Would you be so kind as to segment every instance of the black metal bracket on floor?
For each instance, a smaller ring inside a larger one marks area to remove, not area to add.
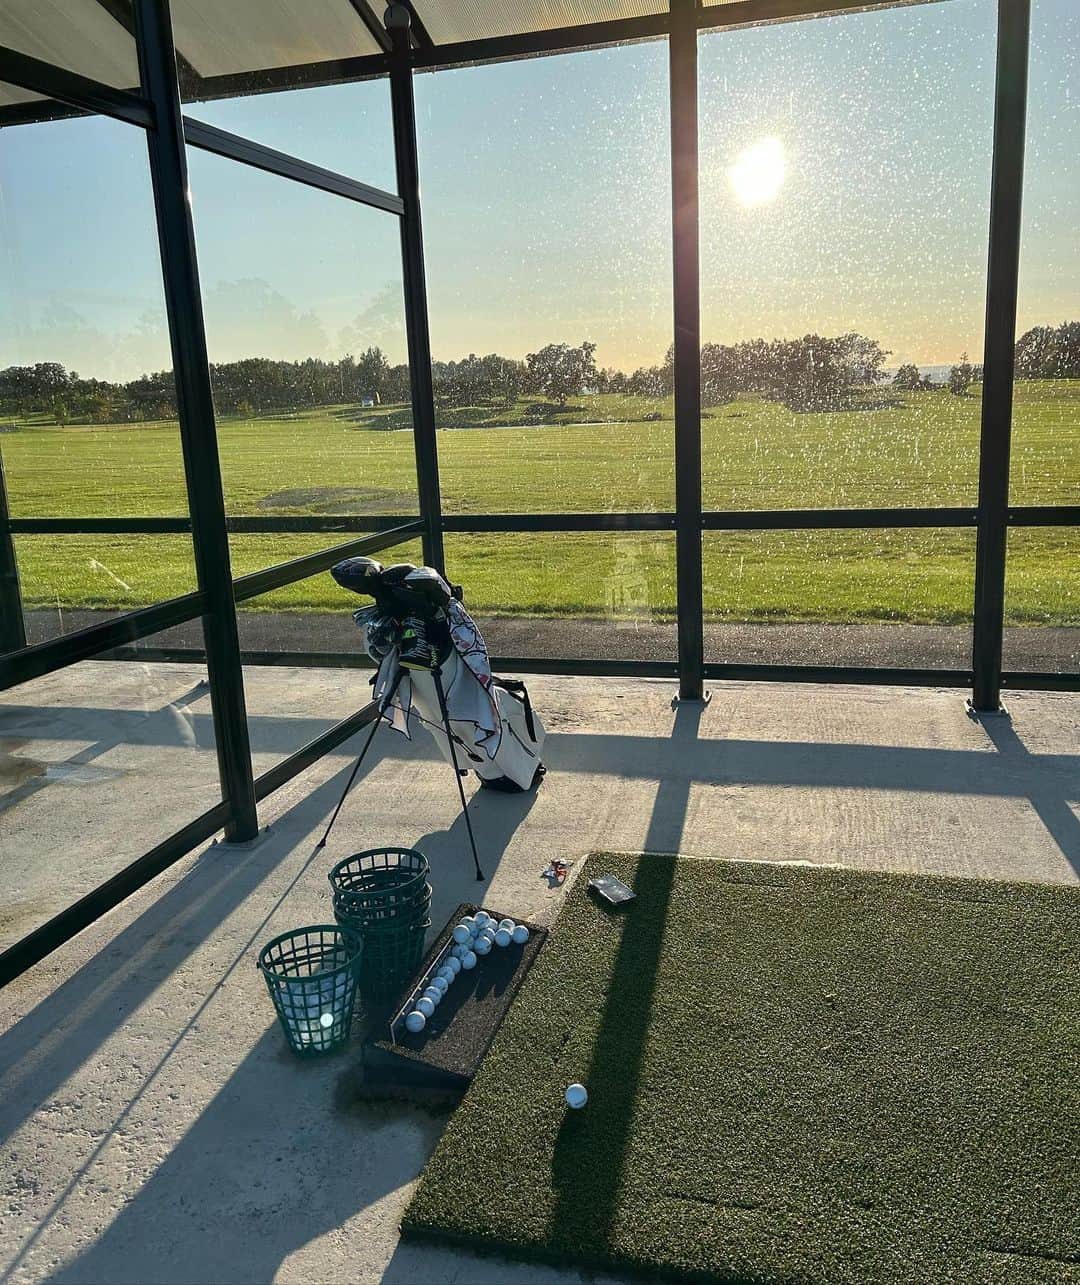
[[[968,698],[965,702],[965,709],[968,717],[975,721],[981,722],[984,718],[1011,718],[1009,711],[1002,703],[995,709],[980,709],[976,707],[972,699]]]
[[[712,694],[711,690],[703,690],[701,697],[688,697],[677,694],[673,697],[670,704],[672,709],[686,705],[704,707],[708,706],[711,702],[712,698]]]
[[[232,852],[246,852],[257,848],[269,837],[271,830],[270,825],[261,828],[256,836],[248,840],[229,840],[222,837],[215,837],[211,844],[211,848]]]

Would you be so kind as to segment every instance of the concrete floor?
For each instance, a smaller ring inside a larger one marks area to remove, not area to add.
[[[440,1118],[406,1106],[360,1106],[351,1092],[356,1055],[300,1064],[286,1052],[254,961],[257,946],[279,930],[328,918],[326,868],[340,855],[385,842],[419,845],[433,862],[436,922],[480,887],[471,878],[453,780],[424,737],[411,745],[382,732],[380,748],[324,854],[312,848],[350,768],[351,742],[265,801],[266,836],[248,851],[212,845],[181,863],[0,994],[0,1280],[110,1282],[572,1282],[579,1276],[398,1242],[397,1219],[441,1127]],[[595,848],[645,849],[1057,882],[1080,879],[1080,698],[1056,694],[1013,694],[1010,719],[970,720],[960,692],[729,684],[716,690],[711,706],[671,706],[673,687],[663,682],[537,678],[529,684],[549,731],[549,776],[536,796],[477,796],[471,809],[489,877],[485,901],[512,914],[551,920],[563,897],[540,877],[551,856],[575,859]],[[208,804],[215,778],[206,693],[196,667],[87,663],[0,697],[0,819],[10,941]],[[357,673],[256,669],[245,676],[257,765],[260,771],[356,705],[365,690]]]

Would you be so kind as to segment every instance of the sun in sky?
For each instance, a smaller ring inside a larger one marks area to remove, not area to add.
[[[760,140],[742,150],[728,171],[729,182],[739,203],[749,208],[767,204],[776,198],[784,183],[786,175],[786,159],[784,146],[779,138],[769,137]]]

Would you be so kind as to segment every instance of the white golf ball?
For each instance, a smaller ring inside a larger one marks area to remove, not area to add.
[[[521,945],[528,941],[530,933],[527,927],[522,924],[517,924],[512,931],[512,939],[515,944]]]
[[[459,974],[461,970],[461,961],[459,957],[455,956],[451,956],[447,961],[447,968],[451,974],[451,980]]]
[[[442,999],[442,992],[432,984],[427,986],[423,992],[423,996],[431,1000],[436,1007]]]
[[[449,987],[449,980],[440,974],[432,980],[432,988],[437,989],[441,995],[445,995]]]
[[[508,947],[510,945],[512,938],[511,932],[501,926],[496,933],[494,940],[496,945],[502,948]]]
[[[475,916],[467,915],[459,922],[467,928],[470,933],[475,929],[476,923]]]
[[[323,1029],[329,1029],[333,1024],[334,1019],[332,1013],[328,1012],[323,1012],[319,1018],[320,1024]]]
[[[462,922],[454,927],[453,932],[453,938],[456,943],[463,944],[469,940],[471,930],[469,926]]]
[[[565,1098],[567,1105],[573,1109],[580,1109],[585,1105],[588,1099],[588,1094],[586,1088],[581,1084],[575,1082],[568,1086],[565,1093]]]
[[[485,911],[479,910],[474,918],[474,922],[477,929],[481,929],[491,922],[493,918]]]
[[[458,944],[453,947],[451,953],[451,957],[457,959],[459,963],[469,948],[465,945]]]
[[[475,954],[479,956],[489,954],[492,948],[491,940],[485,935],[478,938],[474,946]]]
[[[421,1031],[426,1024],[426,1018],[423,1012],[418,1009],[415,1009],[407,1014],[405,1021],[406,1029],[412,1033],[417,1033]]]
[[[477,963],[477,955],[471,949],[463,956],[461,961],[463,969],[469,970],[475,968]]]
[[[435,1010],[435,1004],[429,996],[425,994],[417,1001],[416,1010],[426,1019],[431,1017]]]
[[[515,925],[514,921],[509,918],[504,918],[499,923],[498,927],[512,933],[514,929]]]
[[[447,963],[441,966],[437,971],[436,976],[445,979],[448,983],[452,981],[456,971]]]

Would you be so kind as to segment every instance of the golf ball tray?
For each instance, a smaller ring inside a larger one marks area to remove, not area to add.
[[[465,915],[454,924],[447,940],[426,968],[404,1003],[396,1011],[390,1021],[390,1041],[395,1044],[402,1029],[412,1035],[418,1035],[424,1030],[441,1002],[450,993],[457,977],[483,966],[484,959],[494,953],[522,947],[530,938],[529,926],[505,916],[499,917],[481,907],[473,913]]]

